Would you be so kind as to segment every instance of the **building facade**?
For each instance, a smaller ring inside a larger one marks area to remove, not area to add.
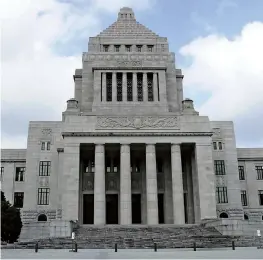
[[[161,37],[136,21],[133,10],[125,7],[119,11],[117,21],[96,36],[89,39],[88,52],[83,52],[81,69],[76,69],[74,77],[75,96],[67,101],[67,110],[63,112],[61,121],[29,122],[27,149],[2,150],[1,167],[2,189],[10,202],[21,209],[24,223],[43,221],[61,220],[65,221],[76,220],[81,224],[99,225],[110,224],[128,225],[133,224],[185,224],[200,223],[202,220],[220,218],[263,220],[263,148],[248,149],[236,148],[235,134],[233,123],[228,121],[210,121],[207,116],[201,116],[194,108],[193,101],[183,97],[183,75],[181,70],[176,67],[174,53],[169,51],[168,38]]]

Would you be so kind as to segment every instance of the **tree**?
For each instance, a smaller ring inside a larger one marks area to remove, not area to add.
[[[10,243],[16,242],[21,232],[22,227],[22,223],[20,215],[20,210],[13,206],[7,201],[3,192],[1,190],[1,241],[4,241]]]

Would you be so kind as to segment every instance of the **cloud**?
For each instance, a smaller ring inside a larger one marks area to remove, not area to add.
[[[259,22],[253,22],[244,26],[240,34],[231,40],[221,35],[212,34],[206,37],[201,37],[194,40],[180,49],[180,53],[185,57],[192,59],[192,63],[189,67],[184,68],[185,78],[185,85],[189,90],[198,91],[198,90],[208,92],[210,96],[198,109],[201,114],[209,115],[211,120],[233,120],[238,123],[237,135],[239,144],[242,140],[238,137],[246,136],[244,143],[255,143],[258,141],[257,146],[263,146],[263,136],[262,131],[256,131],[254,128],[262,127],[263,93],[263,68],[262,64],[263,56],[263,23]],[[254,118],[248,121],[254,127],[247,127],[247,121],[249,117]]]
[[[74,95],[74,84],[72,76],[75,69],[81,67],[81,52],[74,55],[59,55],[55,50],[62,48],[67,49],[68,53],[80,39],[84,39],[88,42],[88,37],[96,35],[101,29],[101,20],[104,13],[117,12],[119,8],[128,5],[138,10],[144,10],[152,5],[149,0],[125,0],[119,1],[113,0],[109,6],[109,1],[95,0],[63,0],[58,1],[52,0],[0,0],[1,40],[1,66],[2,104],[1,147],[5,148],[26,147],[28,120],[61,120],[61,112],[65,110],[67,100]]]
[[[238,6],[236,2],[237,1],[231,0],[220,0],[218,3],[218,5],[216,11],[217,15],[219,15],[223,14],[226,9],[231,8],[236,8]]]

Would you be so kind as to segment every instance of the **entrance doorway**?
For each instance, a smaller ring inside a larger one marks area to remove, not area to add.
[[[94,224],[94,195],[92,194],[84,194],[83,197],[83,224]]]
[[[118,224],[118,194],[107,194],[106,197],[106,224]]]
[[[159,224],[164,224],[164,206],[163,204],[164,198],[163,194],[158,194],[158,210]]]
[[[141,194],[132,194],[132,224],[141,224]]]

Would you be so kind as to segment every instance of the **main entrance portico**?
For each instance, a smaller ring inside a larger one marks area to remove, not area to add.
[[[134,224],[145,224],[149,225],[164,224],[184,224],[199,223],[201,219],[214,217],[215,213],[215,204],[211,204],[214,200],[213,173],[211,151],[206,144],[186,143],[129,143],[125,142],[119,143],[98,143],[91,143],[67,144],[64,151],[64,163],[69,165],[74,150],[77,160],[72,161],[71,168],[79,169],[76,173],[78,177],[78,185],[74,186],[78,189],[74,193],[75,198],[67,195],[68,200],[64,199],[62,207],[69,208],[70,200],[76,200],[75,211],[68,211],[67,219],[78,220],[82,224],[98,225],[113,224],[127,225]],[[68,137],[72,140],[79,137]],[[206,201],[207,205],[199,206]],[[69,191],[69,186],[64,188]],[[67,158],[67,154],[72,155]],[[70,185],[69,180],[66,184]]]

